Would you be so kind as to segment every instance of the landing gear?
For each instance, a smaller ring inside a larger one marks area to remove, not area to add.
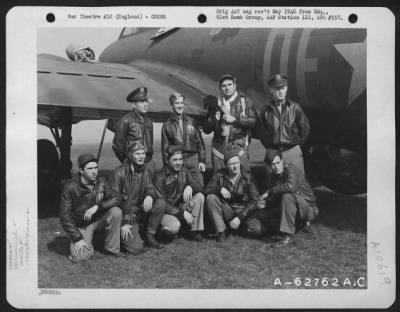
[[[311,148],[311,156],[321,182],[329,188],[337,192],[347,194],[359,194],[367,192],[367,168],[366,159],[363,159],[359,154],[352,151],[341,148],[335,148],[331,146],[319,146]]]
[[[49,140],[43,139],[37,140],[37,168],[38,172],[37,177],[39,209],[39,213],[45,210],[51,210],[50,208],[48,209],[41,207],[56,204],[60,197],[61,187],[57,169],[58,169],[59,160],[59,156],[55,145]]]

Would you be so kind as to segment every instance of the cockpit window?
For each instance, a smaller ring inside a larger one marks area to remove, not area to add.
[[[138,33],[140,28],[136,27],[124,27],[123,30],[122,30],[119,38],[121,39],[121,38],[132,35]]]
[[[155,39],[164,35],[172,31],[173,30],[178,29],[174,27],[161,27],[163,28],[159,28],[159,30],[154,34],[153,35],[150,39],[154,40]]]

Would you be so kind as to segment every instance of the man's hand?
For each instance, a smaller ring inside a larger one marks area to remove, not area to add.
[[[266,207],[266,203],[265,200],[264,200],[260,198],[257,202],[257,207],[260,209],[264,209]]]
[[[230,124],[235,122],[236,120],[236,118],[228,114],[224,114],[223,117],[223,119],[225,122]]]
[[[130,230],[132,227],[131,225],[127,224],[126,224],[121,227],[121,236],[124,241],[126,241],[130,238],[133,238],[133,236]]]
[[[267,191],[263,194],[262,194],[260,198],[263,200],[268,198],[269,196],[269,192]]]
[[[85,247],[88,251],[89,249],[89,247],[86,242],[82,239],[81,240],[75,243],[74,244],[71,253],[73,257],[77,257],[82,255],[84,249]]]
[[[219,121],[221,118],[221,112],[219,111],[217,111],[215,115],[216,120]]]
[[[226,188],[222,187],[220,192],[224,199],[228,199],[231,198],[231,194]]]
[[[93,206],[86,211],[84,215],[84,219],[85,221],[89,221],[92,217],[97,211],[99,206],[95,205]]]
[[[232,219],[229,224],[231,228],[236,230],[239,226],[241,222],[239,218],[237,217],[236,217]]]
[[[192,191],[193,193],[192,187],[188,185],[184,190],[183,196],[184,202],[188,202],[189,201],[192,199]]]
[[[183,215],[185,220],[187,223],[187,224],[191,225],[193,221],[193,217],[192,214],[191,214],[187,211],[185,210]]]
[[[205,172],[206,168],[205,164],[201,162],[200,161],[198,167],[200,172]]]
[[[145,212],[147,212],[151,210],[153,203],[153,199],[152,197],[148,195],[144,200],[143,204],[143,208]]]

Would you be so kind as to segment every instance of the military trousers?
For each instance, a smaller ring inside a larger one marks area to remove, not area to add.
[[[198,193],[193,196],[191,200],[183,204],[182,209],[188,211],[193,217],[193,222],[189,225],[191,231],[204,231],[204,196],[202,193]],[[164,234],[173,235],[177,234],[181,227],[181,222],[186,222],[182,217],[181,221],[177,216],[166,213],[163,216],[161,222],[161,229]],[[168,205],[164,200],[164,205]],[[168,211],[168,209],[165,210]]]
[[[92,242],[95,231],[101,230],[105,230],[106,232],[104,247],[105,250],[111,253],[118,253],[120,250],[120,230],[122,218],[122,210],[118,207],[111,208],[99,219],[85,227],[82,227],[78,229],[89,248],[83,248],[83,251],[77,256],[72,256],[72,251],[75,246],[75,243],[71,241],[70,246],[70,254],[69,258],[75,262],[89,259],[93,255],[94,251]]]
[[[226,230],[226,226],[225,222],[229,222],[239,213],[246,207],[233,207],[226,202],[221,196],[214,194],[208,194],[206,201],[207,211],[214,224],[217,234]],[[255,236],[259,234],[260,229],[257,228],[258,223],[251,222],[251,215],[244,220],[240,223],[238,230],[244,234],[249,235],[253,235]]]
[[[203,175],[200,171],[199,168],[198,154],[194,154],[187,157],[184,157],[184,164],[185,166],[192,178],[203,186],[204,186],[204,182]]]

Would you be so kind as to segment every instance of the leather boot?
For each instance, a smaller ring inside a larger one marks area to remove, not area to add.
[[[154,234],[150,234],[148,233],[146,234],[145,243],[146,245],[153,248],[160,249],[164,248],[164,246],[162,244],[158,243],[154,236]]]

